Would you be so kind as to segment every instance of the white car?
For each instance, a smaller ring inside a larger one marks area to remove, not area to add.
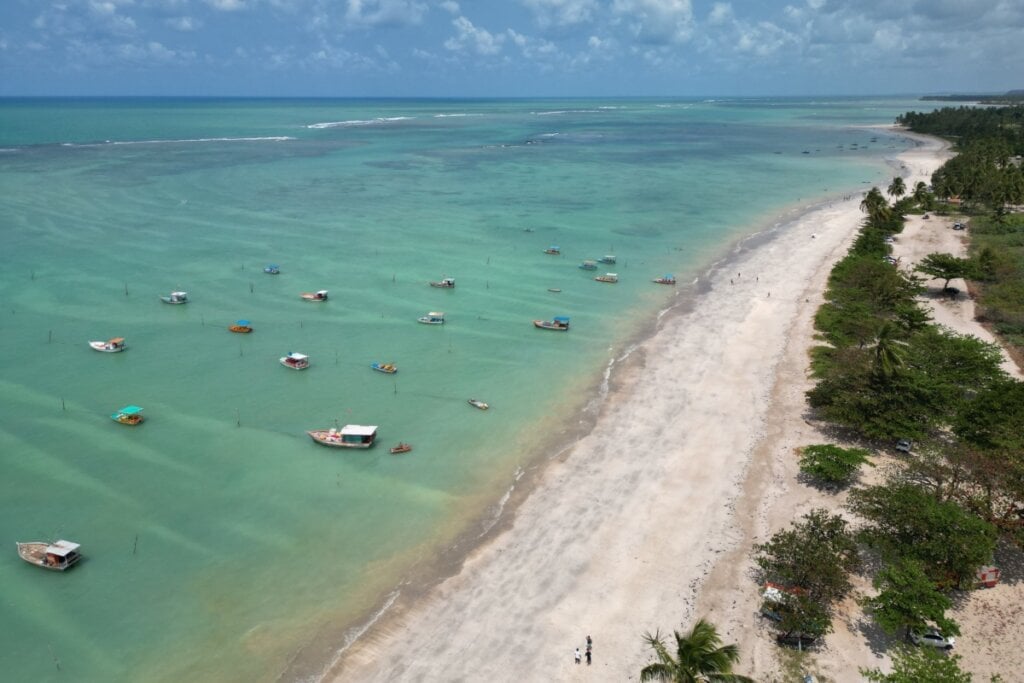
[[[947,650],[951,650],[955,643],[955,638],[951,636],[947,637],[942,635],[937,629],[929,629],[923,633],[910,632],[909,637],[912,643],[921,646],[928,646]]]

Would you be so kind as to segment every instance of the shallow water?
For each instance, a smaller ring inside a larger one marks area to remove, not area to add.
[[[553,431],[567,429],[616,347],[670,303],[731,243],[790,207],[856,191],[892,175],[884,161],[901,149],[893,137],[854,126],[887,123],[919,102],[837,99],[699,102],[664,100],[540,101],[0,100],[1,349],[0,410],[0,537],[11,551],[1,555],[0,666],[12,680],[272,680],[320,631],[368,612],[406,575],[484,517]],[[17,560],[13,542],[62,537],[82,542],[86,561],[65,575],[41,571]],[[380,425],[380,444],[372,451],[338,452],[313,444],[303,431],[349,423]],[[597,284],[577,263],[614,252],[619,284]],[[113,423],[107,415],[129,402],[145,407],[146,422],[135,429]],[[86,341],[124,335],[130,348],[123,354],[96,354]],[[535,330],[531,319],[571,315],[569,334]],[[289,350],[311,355],[311,369],[292,373],[277,362]],[[175,288],[189,291],[192,303],[169,307],[157,299]],[[431,310],[447,312],[445,326],[418,325],[415,318]],[[232,335],[226,327],[240,317],[253,321],[253,335]],[[370,371],[372,361],[395,361],[400,371],[393,377]],[[302,302],[300,291],[331,290],[324,304]],[[401,440],[413,443],[413,453],[392,457],[386,447]],[[651,278],[675,272],[680,288],[653,285]],[[444,275],[457,278],[455,291],[426,286]],[[486,413],[466,405],[470,396],[490,402]],[[280,276],[261,272],[270,262],[281,264]],[[561,256],[541,253],[557,243]]]

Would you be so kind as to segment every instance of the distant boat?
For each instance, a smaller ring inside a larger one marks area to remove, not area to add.
[[[109,416],[117,423],[135,426],[143,422],[144,418],[141,413],[143,409],[138,406],[130,405],[122,408]]]
[[[548,291],[554,293],[561,293],[563,289],[559,288],[548,288],[547,292]]]
[[[585,260],[577,267],[581,269],[590,271],[597,270],[598,266],[596,261],[592,260]]]
[[[570,326],[570,318],[563,316],[556,316],[551,321],[535,320],[533,322],[534,326],[541,329],[560,331],[568,331]]]
[[[393,374],[397,372],[397,366],[392,363],[386,363],[374,362],[371,366],[372,369],[383,373],[389,374]]]
[[[448,278],[446,277],[439,281],[433,281],[429,282],[431,287],[440,288],[455,288],[455,282],[454,278]]]
[[[616,264],[616,255],[605,255],[598,260],[601,264]]]
[[[79,552],[80,544],[65,540],[57,540],[52,543],[42,542],[16,542],[17,550],[20,557],[28,563],[54,571],[64,571],[79,562],[82,558]]]
[[[91,348],[97,351],[109,353],[115,353],[124,351],[126,349],[125,340],[122,336],[117,338],[113,338],[107,341],[92,341],[88,342]]]
[[[560,255],[560,247],[556,245],[552,245],[545,249],[543,253],[554,255]]]
[[[309,368],[309,357],[303,354],[294,352],[289,352],[286,356],[279,359],[280,363],[286,367],[295,370],[303,370]]]
[[[185,304],[189,302],[188,293],[183,291],[175,291],[166,296],[161,296],[160,300],[168,304]]]
[[[314,302],[323,302],[328,300],[328,290],[320,290],[312,293],[306,292],[300,294],[301,298],[307,301]]]
[[[335,428],[307,431],[308,436],[321,445],[338,448],[366,449],[374,446],[378,426],[346,425],[340,429]]]
[[[467,402],[471,405],[481,410],[485,410],[489,409],[489,404],[474,398],[470,398]]]
[[[251,333],[253,329],[249,320],[237,320],[233,325],[229,326],[229,330],[234,333]]]
[[[606,273],[605,275],[597,276],[593,279],[599,282],[612,283],[618,283],[618,277],[616,273]]]
[[[395,454],[400,454],[410,452],[412,449],[412,444],[401,442],[396,445],[390,448],[390,453],[394,455]]]
[[[652,282],[659,284],[670,285],[675,285],[677,282],[675,276],[671,274],[665,274],[664,276],[654,279]]]
[[[445,314],[442,312],[431,312],[417,319],[419,323],[436,325],[445,323]]]
[[[280,267],[276,264],[268,264],[263,270],[264,273],[278,275],[276,274],[280,274]]]

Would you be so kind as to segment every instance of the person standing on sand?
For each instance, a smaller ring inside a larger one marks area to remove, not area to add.
[[[575,664],[579,665],[581,662],[581,654],[579,648],[577,647],[574,654],[575,660]]]
[[[588,648],[586,651],[586,655],[587,665],[590,666],[592,662],[592,658],[591,649]]]

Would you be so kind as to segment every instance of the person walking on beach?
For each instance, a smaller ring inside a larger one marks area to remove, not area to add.
[[[586,651],[586,657],[587,665],[590,666],[592,662],[592,658],[591,649],[588,648]]]
[[[581,654],[579,648],[577,647],[574,654],[575,660],[575,664],[579,665],[581,662]]]

